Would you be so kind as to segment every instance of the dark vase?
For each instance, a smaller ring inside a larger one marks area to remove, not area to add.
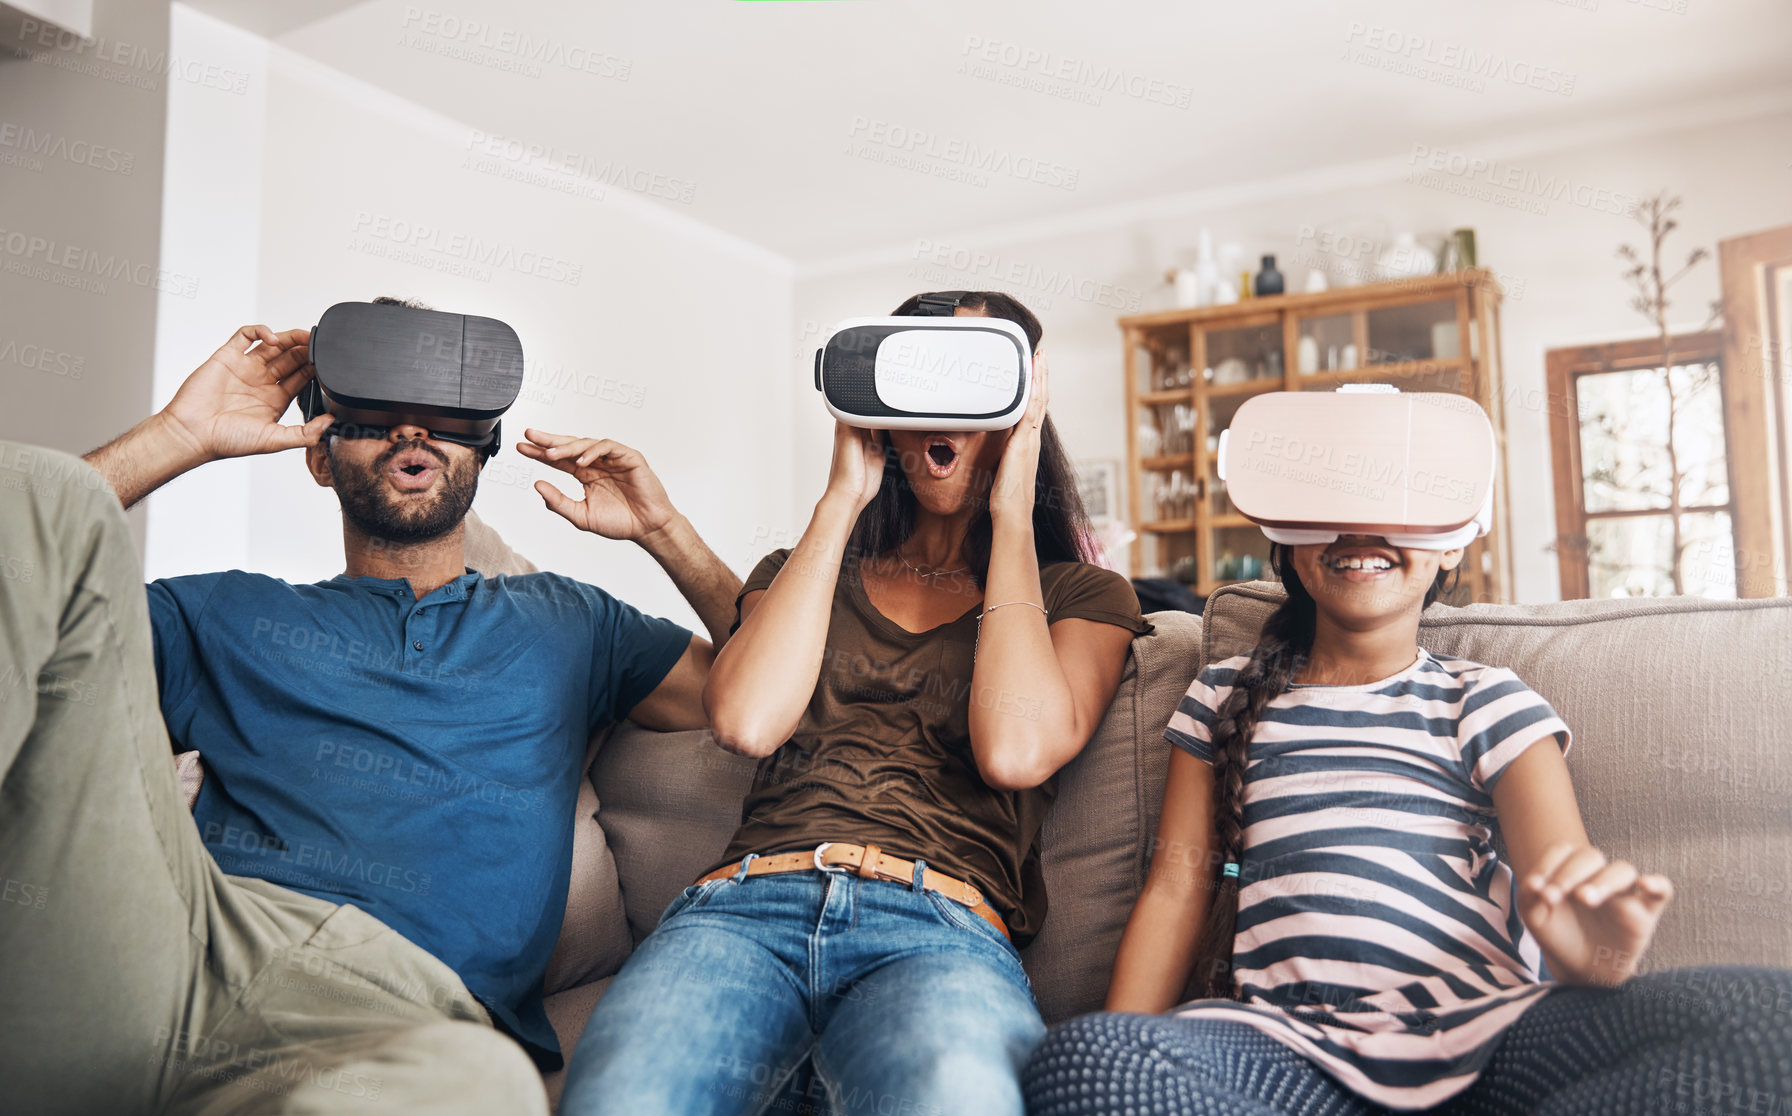
[[[1284,293],[1284,276],[1275,268],[1275,256],[1266,254],[1262,259],[1262,268],[1255,278],[1253,290],[1256,296],[1278,295]]]

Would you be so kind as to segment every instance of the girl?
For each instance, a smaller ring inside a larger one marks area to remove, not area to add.
[[[1051,1116],[1101,1112],[1362,1113],[1435,1107],[1462,1113],[1689,1111],[1688,1098],[1705,1098],[1704,1112],[1782,1111],[1792,1100],[1792,973],[1744,969],[1634,975],[1672,890],[1668,880],[1607,859],[1587,842],[1564,763],[1570,732],[1546,702],[1509,671],[1430,653],[1417,646],[1419,615],[1438,595],[1463,552],[1391,548],[1383,538],[1345,535],[1328,544],[1272,548],[1272,564],[1288,593],[1251,653],[1208,666],[1192,684],[1165,732],[1172,752],[1156,855],[1119,949],[1105,1013],[1082,1017],[1053,1032],[1032,1056],[1025,1078],[1030,1111]],[[1183,999],[1190,978],[1201,999],[1160,1015]],[[1747,994],[1725,999],[1711,990],[1741,988]],[[1503,834],[1510,867],[1494,849]]]
[[[762,759],[736,835],[713,869],[675,900],[606,993],[581,1038],[562,1112],[749,1113],[785,1101],[805,1062],[813,1067],[812,1090],[838,1113],[1021,1113],[1018,1068],[1044,1030],[1017,955],[1047,915],[1037,838],[1058,770],[1083,748],[1114,696],[1133,635],[1149,630],[1127,581],[1086,561],[1087,530],[1070,468],[1046,413],[1049,371],[1037,355],[1032,401],[1016,429],[997,433],[872,431],[836,426],[830,481],[797,547],[768,555],[747,580],[738,599],[739,624],[713,665],[704,700],[719,744]],[[957,314],[1000,316],[1020,324],[1037,352],[1040,323],[1011,297],[974,292],[959,298]],[[915,313],[919,296],[895,312]]]

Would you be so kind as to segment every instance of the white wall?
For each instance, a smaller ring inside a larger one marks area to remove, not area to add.
[[[1192,262],[1199,229],[1244,246],[1254,271],[1258,254],[1274,252],[1294,291],[1311,265],[1327,269],[1339,286],[1354,262],[1324,250],[1351,242],[1304,232],[1308,228],[1386,244],[1401,230],[1434,237],[1464,224],[1477,230],[1480,262],[1500,273],[1504,285],[1503,342],[1517,599],[1528,602],[1558,599],[1554,536],[1548,416],[1542,404],[1545,349],[1651,332],[1631,308],[1613,251],[1622,242],[1646,243],[1639,225],[1611,211],[1613,195],[1643,196],[1665,187],[1685,196],[1681,228],[1668,243],[1682,253],[1725,237],[1792,222],[1792,102],[1784,96],[1654,115],[1652,124],[1568,134],[1424,147],[1497,162],[1493,183],[1513,172],[1529,189],[1487,188],[1502,201],[1479,200],[1406,178],[1432,156],[1414,155],[1098,213],[1012,230],[949,233],[799,272],[795,301],[800,366],[815,338],[802,335],[847,316],[885,311],[916,290],[982,287],[1008,290],[1033,307],[1047,328],[1044,346],[1051,358],[1054,417],[1074,457],[1125,459],[1121,337],[1115,323],[1135,297],[1147,311],[1169,306],[1164,269]],[[824,480],[829,446],[827,416],[810,391],[798,393],[795,426],[795,508],[805,513]],[[1674,292],[1676,318],[1698,327],[1718,289],[1715,264],[1705,263]],[[1450,172],[1447,154],[1437,178],[1457,188],[1477,182]],[[1567,197],[1550,200],[1550,178],[1571,183]],[[1544,201],[1543,214],[1511,204]]]
[[[250,240],[235,262],[255,261],[255,274],[242,277],[239,303],[215,309],[206,337],[168,365],[192,367],[246,319],[281,328],[311,324],[333,302],[390,294],[506,320],[523,339],[528,370],[522,397],[505,419],[506,443],[519,441],[524,427],[617,439],[644,451],[678,505],[728,564],[741,571],[761,552],[770,527],[790,519],[788,432],[794,408],[788,378],[791,275],[786,261],[629,193],[566,177],[527,157],[476,163],[475,131],[275,46],[268,48],[264,111],[257,136],[259,197],[216,208],[199,194],[170,219],[169,237],[198,252],[200,242]],[[505,448],[486,467],[475,509],[535,563],[591,581],[649,611],[694,625],[696,619],[652,561],[636,547],[580,533],[546,509],[530,485],[541,477],[568,479]],[[314,487],[297,452],[209,468],[246,474],[245,494],[225,494],[212,514],[241,522],[245,567],[297,581],[329,577],[342,569],[340,519],[334,494]],[[221,551],[209,542],[171,554],[150,575],[219,568]],[[226,122],[183,117],[179,126],[209,127],[220,152],[243,140]],[[178,21],[176,31],[204,32],[197,17]]]
[[[1054,414],[1075,457],[1121,459],[1125,450],[1118,315],[1166,306],[1165,267],[1189,262],[1201,227],[1255,256],[1274,251],[1293,286],[1316,264],[1346,282],[1360,260],[1333,255],[1315,229],[1375,245],[1406,229],[1433,237],[1461,224],[1477,228],[1482,259],[1507,286],[1503,325],[1517,598],[1534,602],[1557,597],[1543,357],[1549,347],[1644,334],[1647,327],[1628,307],[1613,248],[1643,234],[1607,200],[1670,188],[1686,196],[1678,249],[1792,221],[1785,153],[1792,138],[1792,100],[1783,95],[1679,108],[1572,132],[1448,143],[1431,136],[1413,146],[1485,161],[1531,185],[1504,189],[1444,170],[1431,181],[1409,181],[1425,160],[1400,156],[1005,228],[960,229],[946,212],[929,238],[793,271],[787,261],[631,193],[565,176],[539,160],[483,151],[475,130],[175,5],[175,52],[237,60],[249,89],[225,103],[196,87],[171,93],[165,260],[203,276],[198,299],[162,299],[156,402],[239,324],[308,325],[332,302],[389,293],[510,320],[523,337],[532,372],[507,426],[514,440],[524,425],[618,438],[645,451],[678,503],[737,571],[798,533],[825,479],[829,423],[810,386],[810,356],[821,329],[841,317],[885,310],[916,290],[974,286],[1011,290],[1041,314],[1054,369]],[[325,577],[341,568],[335,500],[312,486],[295,454],[214,466],[155,499],[150,575],[239,564],[294,579]],[[506,450],[489,467],[476,508],[537,563],[596,581],[649,608],[692,619],[658,571],[636,550],[578,534],[542,509],[529,484],[546,472]],[[1715,267],[1705,264],[1677,292],[1680,320],[1696,326],[1717,289]],[[471,263],[468,254],[493,250],[555,274]],[[1570,197],[1537,195],[1550,180],[1570,183]]]
[[[163,268],[200,279],[189,290],[162,291],[158,298],[152,410],[165,406],[188,375],[238,327],[258,321],[263,127],[266,111],[269,44],[259,37],[181,4],[171,5],[170,30],[174,51],[182,57],[226,62],[244,76],[239,93],[183,82],[170,86],[162,202]],[[250,567],[247,511],[253,467],[247,460],[216,462],[177,479],[149,497],[145,567],[149,578],[208,570]]]

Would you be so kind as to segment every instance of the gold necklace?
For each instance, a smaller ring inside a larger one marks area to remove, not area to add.
[[[920,577],[928,580],[968,571],[968,566],[963,566],[953,569],[947,570],[935,567],[934,572],[930,574],[925,572],[908,561],[905,556],[901,544],[896,549],[899,559],[905,567]]]

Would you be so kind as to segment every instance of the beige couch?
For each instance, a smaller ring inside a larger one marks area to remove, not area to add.
[[[1792,744],[1781,735],[1792,729],[1792,600],[1729,602],[1670,599],[1431,609],[1421,625],[1421,641],[1431,649],[1512,668],[1554,704],[1576,734],[1569,763],[1590,835],[1603,849],[1671,875],[1679,891],[1646,964],[1651,968],[1730,962],[1792,967]],[[1155,634],[1135,640],[1117,698],[1087,749],[1065,770],[1041,839],[1050,911],[1044,930],[1023,954],[1047,1023],[1100,1007],[1112,958],[1150,856],[1168,753],[1160,732],[1185,688],[1202,664],[1248,650],[1262,621],[1282,595],[1279,585],[1258,582],[1224,588],[1210,599],[1204,619],[1181,613],[1154,613]],[[562,938],[547,976],[548,1011],[569,1053],[606,984],[672,898],[718,855],[735,827],[753,764],[719,749],[706,732],[663,734],[623,725],[597,742],[580,810],[574,882]],[[489,574],[532,569],[477,523],[469,533],[469,564]],[[557,1097],[561,1073],[547,1081]]]
[[[1590,834],[1605,850],[1671,875],[1680,893],[1658,933],[1648,968],[1728,962],[1792,967],[1792,745],[1781,735],[1792,727],[1792,599],[1725,603],[1673,599],[1431,609],[1421,626],[1426,647],[1512,668],[1553,703],[1576,733],[1569,763]],[[1281,587],[1260,582],[1223,588],[1209,601],[1204,619],[1181,613],[1154,613],[1155,634],[1135,640],[1119,692],[1088,748],[1065,770],[1041,839],[1051,911],[1043,931],[1023,954],[1047,1023],[1100,1007],[1118,939],[1148,863],[1168,754],[1160,733],[1190,679],[1204,663],[1248,650]],[[718,856],[735,827],[753,764],[719,749],[706,732],[657,733],[625,725],[595,739],[577,816],[573,880],[562,935],[546,976],[547,1010],[569,1055],[604,988],[671,899]],[[488,528],[470,520],[467,563],[489,575],[533,570]],[[546,1079],[557,1099],[563,1073]]]

